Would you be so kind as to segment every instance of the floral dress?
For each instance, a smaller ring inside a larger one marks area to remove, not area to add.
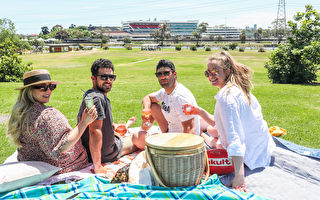
[[[67,141],[69,133],[72,129],[64,115],[58,110],[36,102],[32,107],[29,117],[30,120],[27,127],[27,120],[24,121],[22,133],[19,138],[22,146],[18,148],[18,161],[42,161],[58,167],[63,168],[56,174],[78,170],[88,166],[89,165],[86,151],[80,140],[68,151],[65,153],[60,152],[62,147]]]

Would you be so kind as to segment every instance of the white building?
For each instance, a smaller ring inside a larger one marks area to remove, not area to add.
[[[207,26],[207,31],[201,36],[209,38],[211,35],[215,37],[220,36],[223,38],[239,38],[241,33],[241,29],[239,28],[233,27],[229,27],[225,25],[218,25],[220,26],[208,27]]]

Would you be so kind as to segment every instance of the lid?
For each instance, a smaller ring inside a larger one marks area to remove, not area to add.
[[[146,138],[146,146],[158,149],[173,150],[184,150],[196,148],[200,146],[203,146],[204,142],[203,138],[200,136],[192,134],[184,133],[163,133],[161,134],[153,135]]]

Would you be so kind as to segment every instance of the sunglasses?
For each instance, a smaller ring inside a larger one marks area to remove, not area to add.
[[[171,71],[165,71],[163,72],[159,72],[155,73],[156,77],[159,78],[163,75],[165,76],[169,76]]]
[[[103,80],[109,80],[114,81],[116,79],[116,75],[108,74],[100,74],[102,75],[97,75],[95,76],[100,76],[100,79]]]
[[[56,87],[56,85],[54,84],[51,84],[47,85],[43,85],[33,86],[34,89],[38,89],[43,92],[46,92],[49,88],[52,92]]]
[[[204,71],[204,75],[207,77],[211,76],[211,77],[219,75],[220,74],[216,73],[217,72],[213,70],[211,73],[209,70],[205,70],[207,71]]]

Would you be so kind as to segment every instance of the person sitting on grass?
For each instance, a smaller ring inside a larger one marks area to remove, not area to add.
[[[18,147],[18,161],[42,161],[50,164],[54,166],[62,168],[57,174],[79,170],[89,165],[86,151],[81,142],[80,138],[87,126],[96,119],[97,115],[95,107],[92,107],[89,111],[86,109],[78,125],[73,130],[64,115],[57,109],[44,105],[49,102],[53,91],[60,82],[52,81],[48,71],[43,70],[34,70],[27,72],[23,75],[24,86],[17,88],[20,92],[17,101],[13,107],[9,121],[7,134]]]
[[[271,136],[268,131],[268,127],[266,122],[263,118],[260,105],[257,99],[250,91],[252,86],[251,79],[251,69],[246,66],[235,61],[228,52],[222,51],[221,53],[215,54],[208,59],[207,69],[205,75],[213,86],[219,88],[219,92],[215,95],[216,101],[214,116],[210,114],[202,108],[189,104],[183,105],[183,109],[186,114],[197,115],[201,116],[209,125],[216,128],[222,147],[227,150],[228,155],[232,157],[235,172],[233,180],[231,182],[232,188],[246,192],[245,177],[245,166],[252,170],[257,168],[269,166],[271,161],[271,155],[275,145]],[[215,143],[210,143],[215,147]]]

